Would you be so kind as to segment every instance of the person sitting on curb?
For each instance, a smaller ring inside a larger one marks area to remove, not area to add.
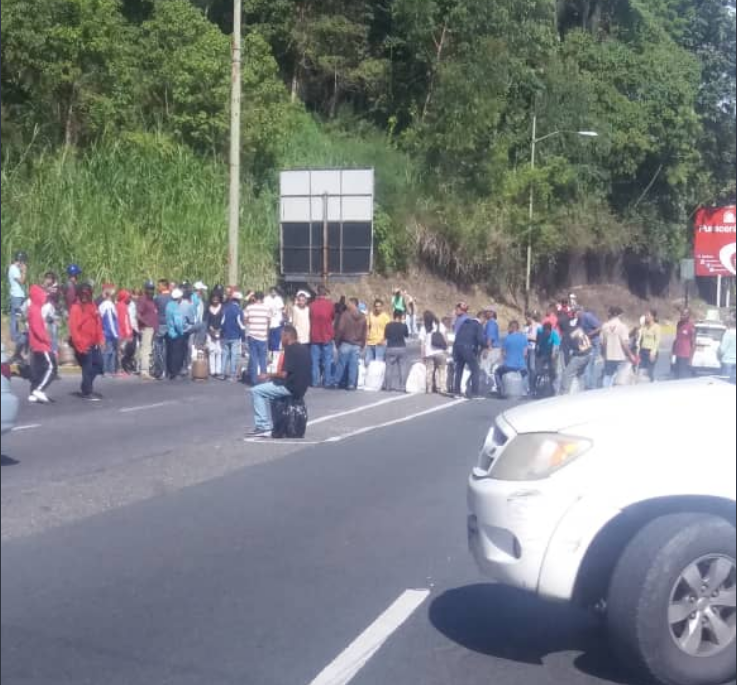
[[[303,399],[311,382],[311,355],[307,347],[298,343],[298,335],[296,329],[290,325],[283,326],[281,341],[284,351],[280,370],[271,374],[262,374],[258,377],[259,383],[251,389],[254,415],[254,428],[246,434],[246,438],[265,438],[270,436],[273,429],[271,410],[271,401],[282,398]]]

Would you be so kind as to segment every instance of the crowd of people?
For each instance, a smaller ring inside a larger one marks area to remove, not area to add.
[[[139,375],[142,380],[187,378],[195,362],[205,363],[210,377],[252,385],[256,412],[255,432],[261,434],[269,428],[267,401],[283,397],[286,388],[300,400],[308,386],[351,391],[360,388],[377,367],[381,369],[380,390],[405,392],[414,366],[406,343],[415,338],[419,344],[419,391],[458,397],[505,396],[516,380],[523,393],[537,398],[629,383],[635,373],[653,382],[662,340],[656,311],[646,311],[634,328],[624,323],[622,308],[611,306],[605,321],[579,303],[575,294],[549,306],[543,314],[530,310],[522,321],[511,320],[503,336],[493,305],[472,316],[466,303],[458,302],[453,316],[439,317],[428,309],[419,317],[415,300],[400,288],[395,289],[387,303],[379,297],[369,305],[354,298],[333,300],[326,286],[319,286],[314,293],[301,289],[289,303],[275,287],[267,293],[198,282],[145,281],[139,289],[129,290],[105,283],[97,296],[77,264],[69,265],[63,286],[52,271],[26,292],[27,256],[19,251],[9,269],[11,336],[16,345],[15,360],[25,360],[31,387],[29,402],[49,403],[47,389],[56,376],[59,351],[68,344],[83,372],[79,397],[95,402],[94,382],[97,375]],[[683,310],[673,349],[675,377],[688,376],[695,345],[695,330],[688,310]],[[723,363],[734,370],[734,351],[727,350]],[[734,338],[733,321],[725,340]]]

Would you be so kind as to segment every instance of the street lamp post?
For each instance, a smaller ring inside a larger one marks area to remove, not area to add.
[[[233,0],[233,31],[231,53],[231,94],[230,127],[229,177],[228,236],[228,285],[237,285],[239,278],[239,257],[238,253],[239,243],[240,173],[240,125],[241,103],[241,0]]]
[[[525,309],[529,308],[531,284],[532,252],[532,236],[534,205],[534,187],[531,180],[529,196],[528,222],[527,241],[526,267],[525,290]],[[539,142],[560,134],[575,134],[582,137],[598,137],[597,131],[577,131],[557,130],[537,138],[537,119],[536,114],[533,114],[532,123],[530,168],[534,171],[535,165],[536,146]]]

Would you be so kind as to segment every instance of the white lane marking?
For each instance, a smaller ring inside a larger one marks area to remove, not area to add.
[[[12,428],[12,432],[16,432],[26,430],[37,428],[41,427],[41,424],[28,424],[24,425],[16,426]]]
[[[308,422],[307,426],[312,426],[334,419],[368,410],[380,406],[408,399],[413,396],[409,394],[404,394],[380,400],[376,402],[359,407],[344,411],[331,414],[317,418]]]
[[[426,589],[413,589],[404,591],[392,605],[385,611],[365,630],[332,662],[312,681],[309,685],[345,685],[356,676],[361,669],[394,632],[403,624],[422,603],[431,592]]]
[[[119,409],[119,413],[128,413],[146,410],[174,404],[178,404],[178,401],[174,400],[165,401],[144,405],[123,408]]]
[[[409,421],[419,417],[446,410],[453,407],[467,402],[467,399],[458,399],[451,402],[405,416],[389,421],[361,428],[342,435],[332,437],[325,440],[324,442],[337,442],[369,432],[378,429],[395,425]]]

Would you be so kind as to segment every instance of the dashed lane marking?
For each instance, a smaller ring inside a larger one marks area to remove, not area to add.
[[[119,409],[119,413],[129,413],[147,410],[157,408],[164,406],[172,405],[180,403],[176,400],[168,400],[170,401],[165,401],[143,405],[135,406],[131,407],[127,407]]]
[[[404,394],[387,398],[365,405],[344,411],[335,413],[320,417],[308,422],[308,426],[312,426],[337,418],[361,412],[387,404],[408,399],[413,396],[410,394]]]
[[[12,432],[16,432],[33,429],[41,427],[41,424],[35,423],[37,424],[28,424],[24,425],[16,426],[12,428]]]
[[[449,409],[460,404],[466,403],[469,400],[463,399],[458,399],[451,402],[418,412],[403,416],[399,418],[373,425],[360,428],[345,434],[328,438],[323,442],[337,442],[383,428],[403,423],[420,417]]]
[[[345,685],[350,682],[393,633],[415,612],[431,592],[426,589],[407,589],[332,662],[312,681],[309,685]]]

